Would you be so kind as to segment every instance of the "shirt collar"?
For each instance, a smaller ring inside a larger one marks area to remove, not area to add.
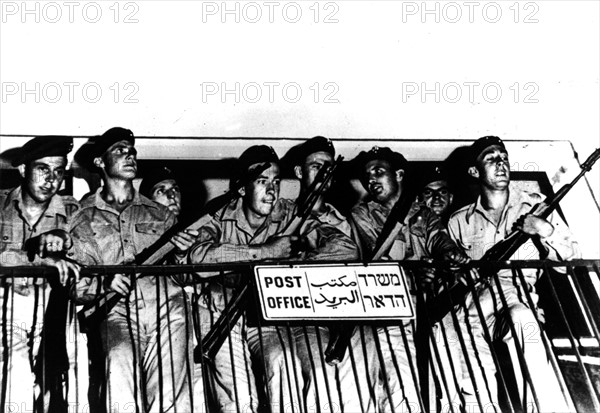
[[[63,217],[67,218],[67,214],[65,206],[61,196],[55,193],[52,197],[45,211],[44,212],[44,216],[51,217],[58,215],[62,215]],[[16,208],[20,211],[23,211],[22,204],[22,187],[20,186],[12,190],[9,194],[6,201],[5,206],[6,207],[10,204]]]
[[[236,199],[229,204],[224,211],[222,215],[221,220],[230,220],[235,221],[239,224],[244,222],[247,226],[247,220],[245,214],[243,210],[243,200],[241,197]],[[281,222],[285,217],[285,210],[281,199],[279,199],[276,204],[273,211],[271,213],[266,219],[270,222]]]
[[[157,204],[146,197],[142,195],[136,190],[134,190],[134,196],[129,206],[138,205],[142,205],[154,208],[158,208]],[[102,198],[101,193],[103,187],[99,187],[96,191],[94,195],[95,201],[95,206],[100,209],[116,212],[116,210],[111,206]]]
[[[503,210],[502,216],[504,216],[508,210],[512,208],[519,203],[522,197],[522,192],[517,189],[509,189],[509,197],[506,205]],[[470,219],[475,212],[481,213],[484,217],[487,217],[487,214],[481,203],[481,195],[479,195],[475,203],[470,205],[467,211],[466,217],[467,225],[470,221]]]

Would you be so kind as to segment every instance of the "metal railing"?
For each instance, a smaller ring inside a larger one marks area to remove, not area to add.
[[[458,269],[439,262],[399,262],[410,283],[417,316],[414,320],[344,322],[340,320],[268,323],[262,318],[255,294],[240,298],[237,294],[253,276],[253,265],[247,263],[204,265],[137,266],[133,265],[85,267],[81,277],[94,277],[119,273],[131,275],[133,286],[130,296],[111,309],[103,308],[106,319],[82,335],[74,304],[49,285],[56,271],[47,267],[0,267],[2,287],[0,299],[1,378],[0,411],[209,411],[389,412],[410,411],[466,412],[475,411],[546,411],[549,404],[573,411],[598,411],[600,407],[600,260],[578,260],[566,262],[520,261],[493,263],[474,261]],[[342,324],[351,329],[344,358],[338,364],[328,364],[324,355],[329,341]],[[460,277],[478,298],[457,301],[438,294]],[[420,282],[424,268],[434,268],[440,276],[434,284]],[[106,376],[111,366],[119,366],[121,377]],[[187,287],[172,287],[171,276],[188,283]],[[495,274],[485,283],[471,277],[478,274]],[[124,336],[116,340],[118,322],[123,321]],[[129,385],[134,393],[128,401],[121,391]],[[127,359],[114,352],[125,344]],[[442,318],[439,305],[448,305],[449,313]],[[541,275],[534,290],[530,286],[534,277]],[[299,262],[279,263],[294,266]]]

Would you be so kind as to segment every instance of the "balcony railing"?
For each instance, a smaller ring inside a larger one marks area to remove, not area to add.
[[[407,277],[417,315],[413,320],[345,320],[343,315],[330,320],[265,321],[254,293],[242,298],[237,294],[249,280],[249,291],[255,290],[253,264],[136,266],[132,265],[86,267],[81,270],[81,278],[121,273],[130,275],[134,286],[143,278],[152,279],[159,289],[165,276],[195,281],[185,287],[185,332],[190,345],[178,346],[171,328],[176,324],[171,320],[159,331],[141,331],[140,324],[148,314],[174,314],[173,310],[127,314],[132,344],[158,334],[145,349],[157,346],[155,366],[137,366],[145,357],[138,346],[131,361],[136,397],[121,407],[110,401],[115,390],[107,386],[105,366],[110,355],[104,352],[102,337],[112,333],[93,328],[83,335],[76,312],[81,309],[63,296],[56,299],[48,295],[55,270],[48,267],[0,267],[3,286],[0,299],[1,377],[0,412],[44,411],[144,411],[152,404],[157,411],[168,410],[170,395],[182,376],[186,383],[184,390],[195,412],[224,410],[219,389],[228,388],[234,411],[292,411],[311,412],[433,411],[456,412],[483,411],[547,411],[547,381],[539,381],[539,360],[547,360],[550,374],[546,378],[558,386],[554,395],[569,411],[598,411],[600,407],[600,260],[577,260],[568,262],[520,261],[493,263],[474,261],[457,269],[443,262],[398,262]],[[481,300],[459,300],[438,294],[453,283],[459,273],[477,293]],[[328,364],[324,354],[330,339],[347,331],[345,356],[337,363]],[[237,361],[240,352],[253,340],[254,347],[240,367],[223,366],[223,360]],[[276,376],[269,358],[273,347],[284,348]],[[183,351],[186,362],[183,371],[176,371],[173,353]],[[435,283],[421,283],[426,267],[440,275]],[[146,368],[158,368],[158,383],[150,383],[143,375]],[[476,274],[494,274],[487,282],[472,283]],[[141,303],[143,299],[132,292],[127,303]],[[528,287],[533,273],[538,279],[535,292]],[[277,377],[280,394],[273,394],[272,378]],[[211,294],[222,298],[221,308],[211,300]],[[448,307],[449,313],[442,319],[441,305]],[[148,400],[150,392],[158,394],[158,400]],[[505,291],[518,291],[518,303],[513,296]],[[298,266],[298,261],[275,264]],[[170,303],[146,300],[156,306]],[[267,341],[279,336],[279,344]],[[115,310],[101,309],[105,316]]]

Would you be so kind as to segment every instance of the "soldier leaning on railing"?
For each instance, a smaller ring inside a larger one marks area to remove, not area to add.
[[[67,161],[66,157],[73,147],[72,138],[62,137],[46,137],[30,139],[18,152],[12,163],[19,168],[22,179],[20,186],[0,194],[0,263],[7,266],[26,265],[43,265],[57,267],[60,279],[49,282],[43,278],[2,278],[2,289],[0,293],[0,386],[0,410],[15,408],[33,410],[32,401],[37,411],[66,411],[66,403],[63,397],[63,385],[69,365],[65,341],[65,325],[67,321],[67,302],[64,288],[70,271],[78,275],[78,267],[70,262],[54,257],[39,258],[55,252],[60,252],[73,246],[70,239],[46,234],[58,230],[68,230],[74,213],[80,208],[78,202],[73,197],[57,195],[64,178]],[[38,257],[27,253],[26,247]]]
[[[538,269],[523,270],[525,284],[510,270],[501,271],[496,280],[478,285],[476,297],[468,296],[464,313],[457,314],[464,337],[474,336],[474,342],[467,340],[467,359],[471,362],[473,378],[468,376],[465,355],[461,355],[457,363],[462,366],[464,378],[460,383],[465,403],[485,409],[492,404],[498,412],[498,388],[495,377],[496,367],[492,357],[490,346],[485,337],[484,327],[488,329],[492,339],[503,338],[506,342],[512,338],[519,358],[523,357],[522,364],[512,359],[522,399],[528,412],[533,405],[542,412],[563,412],[568,410],[568,404],[564,397],[557,377],[551,366],[543,343],[534,308],[530,308],[530,303],[537,306],[535,284],[542,271]],[[527,213],[543,199],[543,195],[510,189],[510,166],[506,149],[503,142],[497,137],[489,136],[477,140],[472,144],[468,173],[479,183],[480,195],[476,202],[462,208],[453,214],[449,221],[449,233],[472,259],[480,259],[485,252],[483,245],[491,246],[504,239],[517,229],[533,237],[517,251],[522,256],[533,250],[539,249],[538,259],[566,260],[580,257],[578,246],[565,223],[554,213],[546,220]],[[535,337],[524,340],[526,326],[535,326]],[[483,326],[476,307],[478,303],[487,326]]]

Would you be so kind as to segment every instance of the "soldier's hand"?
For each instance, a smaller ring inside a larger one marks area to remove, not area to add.
[[[470,259],[466,254],[459,250],[456,250],[451,252],[446,252],[448,253],[444,254],[444,259],[454,264],[464,264],[469,263]]]
[[[272,238],[263,245],[264,251],[263,258],[287,258],[292,255],[293,249],[300,239],[300,237],[296,236],[283,236]]]
[[[37,250],[38,255],[42,258],[48,256],[49,253],[58,253],[69,250],[73,244],[72,239],[69,233],[60,229],[56,229],[47,232],[39,236]]]
[[[115,274],[106,277],[104,281],[105,290],[108,292],[115,292],[125,296],[129,295],[131,285],[131,281],[128,276],[121,274]]]
[[[538,235],[543,238],[551,236],[554,231],[554,228],[551,223],[542,218],[535,216],[531,214],[525,214],[516,221],[513,226],[513,231],[518,230],[530,235]]]
[[[472,280],[473,284],[477,284],[481,278],[480,274],[479,273],[476,268],[472,268],[468,271],[470,272],[462,271],[458,272],[457,280],[463,284],[467,286],[469,285],[467,278],[468,277]]]
[[[79,281],[79,274],[80,266],[76,263],[58,258],[56,257],[50,256],[42,259],[42,265],[49,266],[53,267],[57,269],[59,274],[59,280],[62,286],[66,285],[70,272],[74,275],[75,279],[75,283]]]
[[[170,241],[177,247],[178,252],[184,252],[193,246],[197,239],[199,235],[199,231],[190,229],[177,233]]]

